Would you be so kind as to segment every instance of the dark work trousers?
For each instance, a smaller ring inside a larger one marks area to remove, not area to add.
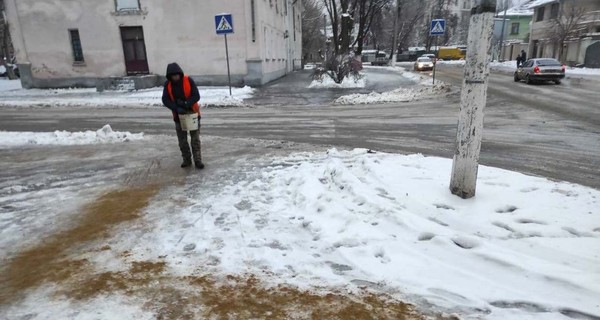
[[[191,153],[187,137],[189,132],[182,130],[180,123],[176,123],[176,129],[179,145],[183,159],[186,160],[191,160],[193,154],[193,160],[196,162],[202,162],[201,153],[200,126],[200,120],[197,125],[199,126],[198,130],[190,131],[191,141]]]

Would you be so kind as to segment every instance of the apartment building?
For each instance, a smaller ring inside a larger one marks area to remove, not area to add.
[[[144,86],[150,86],[162,83],[167,63],[175,61],[201,85],[222,85],[227,83],[227,73],[224,38],[215,32],[215,15],[223,12],[232,13],[234,33],[228,36],[232,80],[234,84],[261,85],[278,78],[301,66],[301,17],[302,5],[300,0],[181,0],[173,1],[151,0],[93,0],[71,1],[49,0],[5,0],[7,16],[24,88],[68,87],[73,86],[94,87],[101,80],[118,77],[135,77],[143,80]]]
[[[564,62],[571,65],[585,64],[585,67],[600,68],[600,0],[536,0],[530,5],[534,11],[530,34],[529,57],[550,57],[560,59]],[[558,20],[567,21],[571,19],[577,22],[576,26],[563,44],[558,42],[552,36],[552,31],[556,26]],[[574,13],[578,17],[573,17]]]

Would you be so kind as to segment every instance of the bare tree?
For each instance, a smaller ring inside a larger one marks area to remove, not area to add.
[[[8,23],[5,12],[4,7],[4,1],[0,0],[0,65],[6,67],[7,73],[9,79],[15,79],[17,78],[11,65],[7,67],[6,62],[10,62],[13,55],[13,49],[9,31]]]
[[[550,26],[548,33],[549,39],[555,44],[555,51],[558,46],[558,52],[559,60],[564,63],[566,59],[564,48],[568,40],[577,39],[584,32],[585,26],[582,22],[586,13],[583,7],[573,5],[565,9],[562,5],[557,16],[550,20]]]
[[[354,21],[352,12],[353,6],[358,0],[323,0],[327,13],[330,19],[332,29],[333,55],[327,59],[325,67],[329,76],[337,83],[341,83],[350,73],[358,74],[360,62],[356,64],[353,58],[350,57],[351,33],[354,25]]]
[[[306,61],[312,60],[313,61],[317,60],[316,54],[320,60],[320,56],[326,54],[322,51],[326,36],[323,32],[323,9],[319,0],[302,0],[304,10],[302,13],[302,43],[303,59]]]
[[[331,23],[332,31],[333,51],[335,55],[345,54],[349,52],[350,40],[353,23],[352,17],[348,11],[351,0],[323,0],[325,7]]]
[[[356,46],[355,54],[361,55],[364,46],[365,38],[368,35],[374,20],[374,19],[380,15],[381,11],[390,0],[354,0],[353,6],[354,20],[358,22],[357,36],[352,46],[352,47]]]

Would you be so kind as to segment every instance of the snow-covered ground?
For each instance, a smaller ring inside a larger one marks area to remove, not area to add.
[[[110,249],[83,255],[101,272],[121,272],[127,265],[126,261],[145,261],[166,263],[166,271],[149,286],[166,281],[166,274],[181,277],[200,274],[243,275],[254,274],[274,284],[283,283],[305,288],[326,287],[355,291],[359,286],[386,292],[430,310],[444,310],[465,319],[595,319],[600,316],[598,301],[600,294],[600,191],[584,187],[487,167],[480,167],[478,193],[475,199],[463,200],[450,194],[448,188],[451,160],[418,155],[370,154],[367,150],[339,151],[333,149],[327,152],[299,153],[247,165],[242,176],[208,193],[197,192],[200,181],[190,179],[184,187],[171,187],[149,204],[136,228],[119,230],[109,242]],[[30,292],[27,300],[8,309],[8,316],[30,315],[29,320],[76,312],[79,319],[121,310],[130,318],[150,318],[154,309],[143,306],[133,297],[124,298],[117,292],[77,303],[53,302],[52,287],[45,286]]]
[[[324,75],[322,81],[314,80],[309,84],[308,88],[346,88],[344,89],[353,88],[365,88],[367,80],[367,76],[363,74],[359,79],[355,79],[351,77],[344,78],[341,84],[336,83],[330,76]]]
[[[126,142],[138,140],[142,140],[144,137],[143,133],[133,134],[129,132],[123,132],[113,131],[110,125],[106,125],[97,131],[73,132],[62,131],[48,132],[16,132],[0,131],[0,148],[8,148],[20,146],[43,145],[80,145],[102,143],[111,143]]]
[[[53,89],[21,89],[20,80],[0,80],[0,107],[151,107],[162,106],[162,87],[129,92],[108,91],[99,93],[93,88]],[[199,87],[201,98],[200,102],[202,107],[238,107],[245,106],[244,100],[252,97],[255,89],[246,86],[242,88],[232,88],[232,96],[229,96],[229,89],[225,87]]]
[[[452,86],[438,81],[434,86],[432,78],[426,75],[408,71],[402,67],[386,67],[389,69],[397,72],[403,77],[414,82],[417,86],[405,87],[399,88],[391,91],[379,93],[380,92],[373,92],[366,94],[359,94],[361,93],[346,95],[342,96],[335,100],[335,103],[348,105],[367,104],[402,102],[407,102],[430,97],[447,95],[453,93]]]
[[[451,160],[416,155],[368,154],[366,150],[347,152],[331,150],[326,153],[305,153],[275,159],[267,167],[212,196],[190,196],[189,205],[176,214],[164,217],[160,205],[150,210],[149,219],[155,219],[155,229],[138,240],[142,246],[131,252],[135,257],[164,256],[173,273],[183,275],[192,273],[197,266],[216,261],[215,270],[229,274],[272,272],[279,281],[301,286],[322,285],[346,286],[350,283],[371,283],[397,290],[403,295],[439,306],[468,313],[478,309],[496,319],[521,319],[526,316],[542,319],[562,318],[559,313],[568,310],[600,316],[598,301],[600,294],[600,191],[566,183],[555,182],[494,168],[481,167],[477,198],[470,200],[463,200],[450,194],[448,188]],[[195,246],[194,254],[183,253],[184,246]]]

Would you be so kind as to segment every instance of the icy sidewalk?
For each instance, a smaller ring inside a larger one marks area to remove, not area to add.
[[[369,283],[376,287],[390,288],[413,301],[420,301],[459,312],[465,315],[482,313],[493,319],[520,319],[525,316],[539,319],[600,316],[600,308],[597,303],[600,295],[600,211],[600,191],[566,183],[560,183],[494,168],[481,167],[477,198],[463,201],[448,192],[451,161],[446,159],[385,154],[371,155],[362,150],[343,152],[332,150],[327,154],[300,154],[277,160],[255,176],[228,187],[213,197],[195,200],[178,214],[177,224],[165,220],[157,224],[155,231],[144,236],[143,242],[160,244],[145,247],[136,254],[163,256],[176,274],[190,274],[197,265],[214,266],[214,271],[237,274],[271,272],[276,280],[301,286],[328,284],[334,286]],[[179,253],[187,246],[195,246],[195,254]]]
[[[227,166],[235,171],[188,176],[185,182],[166,186],[157,194],[134,222],[112,227],[110,238],[66,248],[74,254],[66,269],[84,265],[75,275],[29,291],[26,300],[7,310],[15,318],[29,314],[31,319],[42,319],[46,316],[76,314],[75,319],[101,314],[105,320],[120,313],[130,318],[146,319],[167,312],[198,316],[207,312],[225,312],[230,315],[249,312],[264,318],[275,315],[293,319],[310,318],[310,312],[330,310],[331,304],[319,305],[323,301],[310,292],[336,292],[329,297],[337,302],[339,292],[353,292],[346,301],[374,302],[372,306],[378,311],[396,307],[395,302],[379,305],[380,300],[362,300],[360,288],[367,288],[370,293],[386,293],[398,300],[415,303],[425,310],[444,311],[468,319],[595,319],[600,315],[597,297],[600,293],[600,225],[598,221],[600,191],[488,167],[481,167],[477,198],[464,201],[448,193],[451,160],[414,155],[371,154],[364,150],[330,152],[310,152],[250,160],[242,158]],[[298,303],[311,309],[294,308],[285,297],[299,297]],[[334,313],[316,319],[349,319]],[[266,283],[269,293],[255,286],[258,282]],[[389,315],[378,314],[377,319],[398,319]],[[367,319],[369,314],[352,314],[358,319]]]
[[[94,88],[76,89],[32,89],[28,90],[22,89],[18,81],[0,80],[0,107],[103,107],[108,108],[129,107],[162,107],[162,96],[163,88],[161,87],[130,92],[109,91],[98,93]],[[247,105],[242,101],[251,97],[254,92],[253,88],[247,86],[242,88],[232,88],[232,96],[229,96],[229,89],[225,87],[198,87],[201,97],[200,104],[204,107],[242,107]]]

